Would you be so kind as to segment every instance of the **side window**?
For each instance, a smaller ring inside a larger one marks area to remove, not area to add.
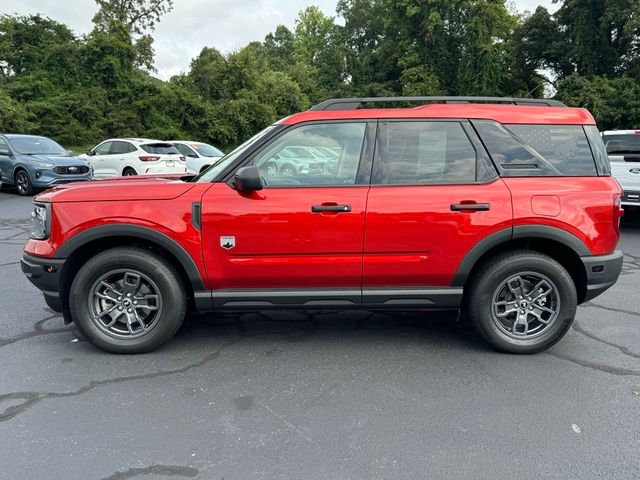
[[[11,154],[11,151],[7,143],[1,137],[0,139],[0,155],[2,155],[7,156]]]
[[[130,143],[122,141],[113,141],[110,150],[110,154],[125,154],[130,152],[132,150],[129,148],[133,146]]]
[[[105,142],[97,147],[94,151],[95,156],[96,155],[108,155],[110,151],[111,146],[113,142]]]
[[[187,146],[183,144],[175,144],[175,146],[182,155],[189,157],[196,158],[197,156],[193,150]]]
[[[581,125],[504,125],[491,121],[475,121],[474,126],[502,175],[511,177],[534,176],[595,176],[597,173],[593,155],[584,130]]]
[[[562,175],[571,176],[593,176],[597,175],[594,159],[586,134],[581,125],[541,125],[535,124],[519,125],[506,125],[507,129],[518,136],[524,143],[531,147],[546,160],[552,164]]]
[[[267,186],[314,185],[355,185],[357,173],[365,136],[366,123],[348,123],[315,124],[301,126],[286,132],[254,157],[252,164],[258,167]],[[332,156],[315,155],[313,151],[320,151],[324,146],[334,152]]]
[[[377,184],[441,184],[472,183],[476,181],[476,151],[460,123],[456,122],[421,121],[393,121],[382,125],[379,130],[378,145],[372,183]]]

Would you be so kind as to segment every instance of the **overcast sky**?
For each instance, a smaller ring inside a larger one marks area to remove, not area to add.
[[[283,24],[292,27],[299,11],[307,5],[315,4],[327,14],[335,16],[336,0],[274,0],[174,0],[174,9],[163,18],[153,34],[155,40],[156,64],[159,76],[164,79],[187,70],[192,58],[198,54],[204,46],[214,47],[225,52],[235,50],[254,40],[261,40],[279,24]],[[19,2],[7,0],[0,3],[0,14],[41,14],[52,18],[68,25],[78,34],[88,33],[92,27],[91,20],[96,10],[96,3],[92,0],[74,0],[70,1],[50,0],[23,0]],[[512,2],[518,11],[528,10],[533,11],[540,4],[552,11],[558,7],[552,4],[552,0],[515,0]]]

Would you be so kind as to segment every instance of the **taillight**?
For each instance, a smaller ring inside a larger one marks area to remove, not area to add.
[[[615,229],[618,234],[620,233],[620,225],[621,219],[624,214],[624,210],[622,207],[622,194],[615,194],[614,197],[613,216],[613,220]]]
[[[180,161],[186,161],[186,157],[185,156],[181,156],[179,157]]]
[[[144,162],[147,162],[156,161],[160,160],[160,156],[139,156],[139,159]]]

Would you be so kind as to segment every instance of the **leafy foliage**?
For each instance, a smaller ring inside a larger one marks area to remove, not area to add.
[[[279,118],[310,107],[314,103],[333,96],[443,95],[540,96],[553,90],[565,103],[589,107],[604,128],[640,128],[640,0],[563,0],[554,15],[541,6],[532,13],[511,12],[503,0],[339,0],[336,13],[341,21],[312,6],[301,11],[292,28],[280,25],[261,42],[253,42],[229,54],[207,46],[192,61],[188,71],[165,82],[153,77],[153,28],[173,6],[172,0],[96,0],[95,29],[86,36],[76,36],[65,24],[39,16],[0,16],[0,131],[31,132],[50,136],[67,145],[87,145],[112,136],[144,136],[160,138],[187,138],[208,141],[224,149],[231,148]]]

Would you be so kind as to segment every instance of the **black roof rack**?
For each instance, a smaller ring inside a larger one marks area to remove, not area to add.
[[[310,110],[316,111],[323,110],[352,110],[357,109],[364,103],[386,103],[409,102],[458,104],[477,103],[484,103],[507,104],[537,106],[544,106],[565,107],[567,106],[558,100],[546,99],[522,98],[500,97],[480,97],[446,96],[400,96],[396,97],[378,97],[356,98],[339,98],[326,100],[312,107]]]

